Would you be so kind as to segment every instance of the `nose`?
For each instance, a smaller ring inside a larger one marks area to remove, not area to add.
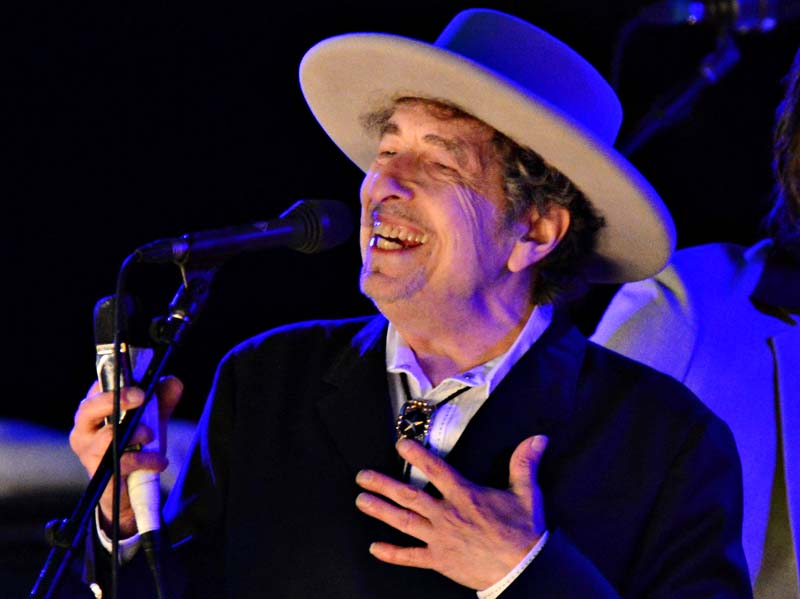
[[[410,200],[414,195],[414,190],[418,186],[417,175],[418,164],[416,159],[409,153],[402,153],[393,156],[387,160],[377,161],[369,172],[365,181],[367,195],[372,202],[383,202],[391,199],[400,200]]]

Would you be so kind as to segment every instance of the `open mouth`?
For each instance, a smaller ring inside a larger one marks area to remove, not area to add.
[[[416,232],[403,226],[386,224],[375,221],[373,228],[373,234],[370,241],[370,247],[373,247],[384,250],[400,250],[418,247],[424,244],[428,241],[428,234]]]

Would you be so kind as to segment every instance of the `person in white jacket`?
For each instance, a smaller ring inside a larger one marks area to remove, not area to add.
[[[685,384],[732,427],[742,461],[744,488],[743,541],[756,598],[798,597],[797,544],[800,539],[800,334],[800,122],[800,48],[785,79],[785,95],[777,111],[774,138],[775,195],[772,209],[764,221],[766,237],[751,247],[719,242],[678,250],[669,266],[653,278],[623,285],[611,301],[591,339],[667,373]]]

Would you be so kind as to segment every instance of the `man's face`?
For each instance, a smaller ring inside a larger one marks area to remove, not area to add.
[[[361,186],[362,207],[360,237],[362,257],[361,290],[383,310],[398,302],[409,302],[417,309],[459,308],[465,301],[480,305],[509,291],[508,257],[515,240],[524,233],[520,225],[505,226],[502,167],[491,145],[493,130],[478,121],[462,118],[439,118],[424,103],[399,104],[382,135],[377,155]]]

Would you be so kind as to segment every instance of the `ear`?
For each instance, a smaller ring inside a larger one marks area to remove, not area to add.
[[[519,272],[532,265],[539,262],[552,252],[567,232],[570,224],[570,215],[568,209],[557,205],[551,205],[545,214],[541,215],[534,208],[522,222],[524,233],[515,243],[508,260],[508,268],[513,272]]]

